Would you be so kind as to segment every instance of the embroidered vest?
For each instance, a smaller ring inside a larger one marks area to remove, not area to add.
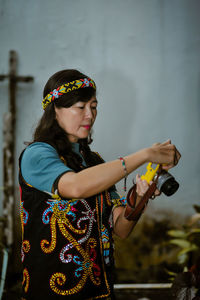
[[[112,232],[112,221],[110,218],[112,209],[112,205],[108,192],[85,199],[60,199],[56,193],[52,194],[40,191],[26,183],[19,170],[19,179],[21,199],[22,247],[23,279],[23,295],[22,299],[31,300],[46,299],[50,300],[65,299],[112,299],[112,269],[113,263]]]

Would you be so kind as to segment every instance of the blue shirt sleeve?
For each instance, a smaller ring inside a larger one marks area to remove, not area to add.
[[[35,142],[26,148],[23,154],[21,162],[21,173],[25,181],[32,186],[37,189],[41,191],[48,192],[52,193],[52,187],[55,181],[60,175],[69,171],[74,171],[66,166],[61,160],[57,152],[53,147],[46,143],[40,142]]]

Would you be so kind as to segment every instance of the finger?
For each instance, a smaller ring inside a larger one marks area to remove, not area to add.
[[[170,139],[166,140],[166,141],[161,144],[163,145],[167,145],[171,144],[171,139]]]
[[[149,186],[147,181],[145,180],[141,180],[141,178],[139,174],[137,174],[136,177],[136,191],[139,196],[143,196],[146,192],[147,191]]]
[[[142,196],[142,192],[141,189],[140,184],[137,184],[136,189],[137,194],[140,196]]]
[[[174,165],[175,167],[178,163],[181,156],[180,152],[176,149],[176,148],[175,146],[174,159]]]
[[[138,195],[142,197],[145,193],[147,189],[146,186],[146,184],[141,181],[143,180],[139,179],[137,183],[136,191]]]
[[[137,174],[136,177],[136,186],[138,186],[141,181],[139,174]]]
[[[140,178],[139,174],[136,174],[136,184],[138,182]]]
[[[144,186],[148,185],[147,181],[145,179],[143,180],[142,180],[139,174],[137,174],[136,177],[136,183],[138,183],[142,185],[146,185]]]
[[[178,162],[178,160],[176,152],[175,151],[174,160],[174,166],[176,166]]]
[[[148,185],[148,183],[146,179],[141,179],[142,184],[147,185]]]
[[[181,156],[180,152],[176,149],[176,155],[178,162],[180,160]]]
[[[178,157],[181,157],[181,155],[179,151],[177,150],[179,149],[176,149]]]
[[[156,195],[154,196],[159,196],[161,193],[157,188],[154,194]]]
[[[149,187],[149,186],[146,180],[142,180],[141,184],[141,188],[143,195],[145,194]]]
[[[178,162],[179,158],[178,158],[179,156],[177,152],[177,150],[175,146],[176,145],[170,144],[164,146],[166,151],[168,152],[168,159],[166,159],[169,161],[163,164],[163,169],[167,170],[175,166]]]
[[[141,180],[141,183],[142,187],[146,189],[147,187],[148,189],[148,184],[146,180]]]
[[[138,195],[141,193],[141,186],[140,188],[141,180],[139,174],[136,174],[136,191]]]
[[[175,165],[162,165],[162,169],[167,171],[173,167]]]

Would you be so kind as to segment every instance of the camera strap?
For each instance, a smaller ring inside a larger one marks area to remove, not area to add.
[[[151,198],[155,192],[156,188],[156,182],[153,182],[149,187],[147,191],[143,196],[137,206],[135,206],[136,204],[137,195],[136,188],[136,184],[133,185],[128,192],[127,197],[127,204],[124,215],[127,220],[132,221],[138,221],[145,207],[148,202],[149,198]]]

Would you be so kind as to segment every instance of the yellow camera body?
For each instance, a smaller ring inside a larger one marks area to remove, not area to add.
[[[178,189],[179,188],[179,184],[171,174],[167,171],[162,169],[163,170],[159,170],[160,164],[157,164],[155,168],[152,167],[152,163],[149,163],[146,168],[147,170],[147,172],[143,175],[141,177],[142,180],[146,180],[149,185],[151,181],[153,181],[155,176],[156,176],[156,186],[159,191],[164,193],[165,195],[170,196],[174,194]],[[156,175],[157,173],[158,175],[157,177]]]
[[[160,164],[156,165],[155,170],[152,166],[152,163],[149,163],[146,168],[147,170],[147,172],[143,175],[141,177],[142,180],[146,180],[148,183],[149,185],[150,183],[153,179],[155,177],[156,173],[158,170],[160,165],[158,165]]]

